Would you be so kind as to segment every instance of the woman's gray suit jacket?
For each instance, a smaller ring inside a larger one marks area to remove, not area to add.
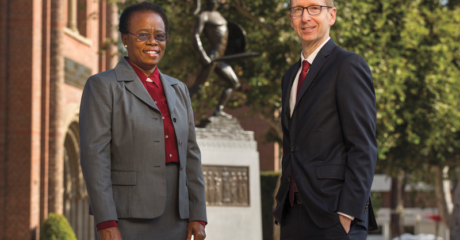
[[[81,103],[80,118],[81,165],[90,200],[90,210],[95,218],[95,224],[120,218],[129,218],[150,219],[158,217],[163,213],[166,200],[165,157],[165,141],[162,115],[142,83],[128,62],[123,57],[115,68],[92,76],[88,80],[84,89]],[[205,189],[201,163],[201,155],[196,140],[194,120],[188,89],[185,84],[160,72],[160,76],[176,135],[180,163],[179,180],[179,212],[182,219],[206,221]]]

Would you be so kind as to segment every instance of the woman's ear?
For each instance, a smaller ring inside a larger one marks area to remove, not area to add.
[[[122,37],[122,42],[125,47],[126,48],[127,48],[128,40],[128,35],[126,34],[122,34],[121,39]]]

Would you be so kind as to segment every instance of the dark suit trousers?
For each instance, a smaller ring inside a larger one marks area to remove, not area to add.
[[[285,220],[284,223],[281,227],[281,235],[280,240],[366,240],[367,236],[367,230],[362,226],[354,224],[354,220],[348,235],[346,232],[340,222],[332,227],[326,228],[319,228],[310,217],[303,204],[294,203],[292,209],[288,203],[284,207]]]

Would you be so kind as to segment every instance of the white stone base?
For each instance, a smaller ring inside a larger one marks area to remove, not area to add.
[[[207,240],[262,240],[262,229],[260,187],[259,156],[257,150],[257,143],[253,140],[203,139],[197,138],[198,144],[201,150],[203,165],[242,166],[249,167],[249,192],[250,206],[207,206],[207,212],[208,224],[206,227]],[[251,135],[253,132],[245,132]]]

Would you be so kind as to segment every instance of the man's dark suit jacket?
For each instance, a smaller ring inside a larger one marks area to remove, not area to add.
[[[317,226],[323,228],[331,227],[339,222],[338,211],[354,217],[358,224],[372,230],[377,228],[370,198],[370,193],[377,157],[376,126],[376,112],[375,95],[371,72],[365,60],[359,55],[346,51],[338,47],[331,38],[319,52],[312,64],[299,92],[293,114],[291,118],[289,100],[294,79],[301,65],[300,61],[293,65],[282,78],[282,114],[283,144],[282,174],[280,186],[276,199],[277,205],[273,213],[277,222],[283,224],[283,209],[288,198],[289,186],[293,171],[296,184],[301,198],[308,213]]]

